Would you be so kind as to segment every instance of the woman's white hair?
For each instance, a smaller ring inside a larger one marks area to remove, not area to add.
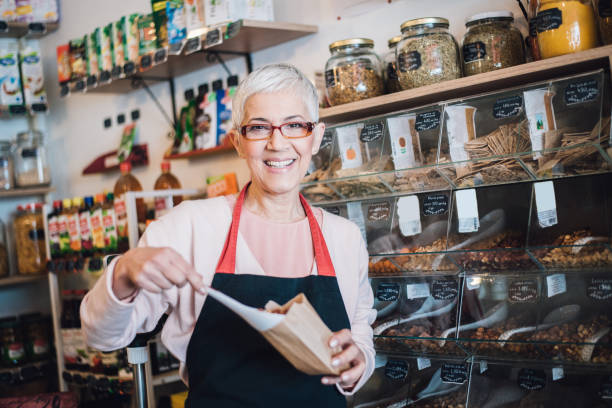
[[[287,90],[295,91],[297,96],[303,99],[313,122],[318,122],[318,95],[316,89],[310,80],[300,71],[292,65],[283,63],[264,65],[251,73],[239,84],[233,97],[232,104],[232,121],[235,129],[239,129],[244,118],[244,106],[249,97],[258,93],[269,93]]]

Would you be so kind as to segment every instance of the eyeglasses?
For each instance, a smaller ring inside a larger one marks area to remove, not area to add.
[[[279,125],[281,126],[274,126],[270,124],[254,124],[242,126],[240,130],[242,135],[248,140],[262,140],[271,138],[272,135],[275,129],[278,129],[285,138],[292,139],[304,138],[312,134],[315,124],[312,122],[290,122]]]

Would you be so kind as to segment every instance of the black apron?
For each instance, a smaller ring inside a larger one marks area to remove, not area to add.
[[[266,341],[264,337],[233,312],[208,295],[205,301],[188,345],[186,359],[189,381],[189,392],[185,407],[189,408],[212,407],[254,407],[313,408],[318,407],[343,408],[347,405],[345,398],[335,387],[321,384],[321,376],[311,376],[298,371]],[[248,185],[242,191],[235,204],[231,227],[211,286],[245,304],[254,307],[263,308],[267,301],[273,300],[279,304],[283,304],[303,292],[327,326],[334,332],[350,327],[333,266],[321,230],[306,200],[300,194],[300,199],[309,221],[318,275],[299,278],[283,278],[235,273],[236,247],[241,211]]]

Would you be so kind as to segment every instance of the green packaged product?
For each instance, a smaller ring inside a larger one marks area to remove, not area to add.
[[[125,42],[125,32],[123,24],[123,19],[121,19],[112,24],[113,64],[113,69],[112,73],[113,77],[123,76],[123,68],[126,61],[124,44]]]
[[[100,81],[103,82],[110,80],[110,75],[113,68],[113,53],[112,30],[112,22],[103,27],[97,28],[94,32],[97,38],[97,54],[100,73]]]
[[[125,61],[124,70],[126,74],[130,74],[134,72],[139,58],[139,39],[138,20],[140,16],[139,14],[130,14],[122,18],[123,28],[124,33],[123,38],[123,44]]]
[[[158,48],[168,47],[168,33],[167,26],[168,22],[167,13],[167,0],[151,0],[152,7],[155,26],[156,27],[157,45]]]
[[[86,36],[86,55],[87,73],[88,77],[87,81],[89,86],[95,85],[100,71],[98,57],[98,51],[99,47],[98,42],[98,35],[96,31]]]

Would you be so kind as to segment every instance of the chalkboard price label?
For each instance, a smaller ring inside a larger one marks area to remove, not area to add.
[[[360,136],[360,140],[365,143],[374,141],[378,140],[382,138],[384,134],[384,122],[381,121],[379,122],[365,124],[361,132]]]
[[[513,117],[517,115],[521,112],[523,104],[522,98],[519,94],[515,96],[498,99],[495,103],[493,107],[493,116],[497,119],[501,119]]]
[[[468,371],[467,364],[463,363],[444,363],[441,368],[441,373],[440,375],[443,382],[448,383],[458,384],[462,384],[466,382],[468,377]]]
[[[588,102],[597,98],[599,94],[599,86],[597,80],[593,79],[589,79],[581,81],[575,82],[568,85],[565,90],[565,99],[567,104],[569,105]]]
[[[545,371],[526,368],[519,370],[518,377],[518,385],[522,388],[530,391],[543,389],[546,384],[546,376]]]
[[[435,110],[435,111],[424,112],[416,115],[415,122],[415,131],[419,132],[437,129],[440,124],[440,119],[441,115],[440,111]]]
[[[612,299],[612,278],[592,278],[590,283],[587,289],[587,295],[591,298],[595,300],[607,300]]]
[[[535,302],[538,297],[538,287],[536,279],[521,279],[511,282],[508,288],[508,297],[509,301],[514,302]]]
[[[451,300],[455,299],[458,293],[458,284],[456,280],[452,279],[434,279],[432,283],[432,288],[431,292],[435,300]]]
[[[388,361],[385,367],[385,376],[393,380],[405,380],[409,371],[407,362],[403,360],[388,360]]]
[[[423,202],[423,214],[426,216],[442,215],[448,213],[449,203],[449,196],[445,194],[432,194],[424,197]]]
[[[400,294],[400,287],[399,283],[388,282],[384,282],[379,284],[376,290],[376,296],[377,300],[386,302],[389,301],[394,301],[398,299]]]

